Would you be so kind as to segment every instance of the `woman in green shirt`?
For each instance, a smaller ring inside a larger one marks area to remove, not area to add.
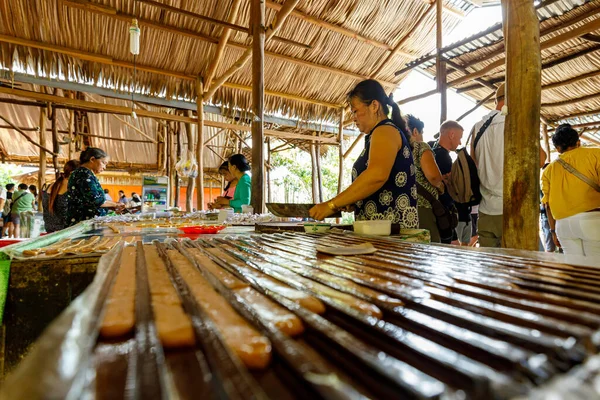
[[[230,173],[238,180],[234,194],[233,199],[227,199],[223,197],[219,197],[215,203],[219,204],[221,207],[232,207],[235,212],[241,212],[241,207],[244,205],[249,205],[251,197],[251,178],[247,173],[251,169],[250,165],[244,155],[240,154],[234,154],[228,159]]]

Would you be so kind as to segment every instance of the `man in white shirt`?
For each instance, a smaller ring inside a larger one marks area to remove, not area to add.
[[[496,93],[496,108],[475,124],[472,130],[471,155],[477,166],[482,198],[479,208],[478,227],[479,243],[481,247],[501,247],[503,222],[503,182],[505,114],[502,110],[505,104],[505,84],[501,82]],[[546,154],[540,147],[540,169],[544,164]]]

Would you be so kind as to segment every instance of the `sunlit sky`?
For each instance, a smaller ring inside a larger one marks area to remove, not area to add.
[[[457,27],[452,33],[443,37],[443,45],[446,46],[486,29],[502,19],[500,6],[475,8]],[[440,119],[440,95],[436,95],[402,105],[401,110],[403,114],[411,113],[421,119],[425,124],[424,137],[426,141],[433,140],[433,136],[438,130]],[[416,95],[435,89],[436,85],[434,79],[418,71],[413,71],[405,79],[394,94],[394,98],[398,100]],[[449,89],[447,97],[448,101],[448,119],[456,119],[474,106],[476,102],[468,97]],[[471,127],[490,111],[484,107],[480,107],[461,121],[466,131],[470,131]]]

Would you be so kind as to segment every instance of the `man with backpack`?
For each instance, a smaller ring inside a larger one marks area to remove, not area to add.
[[[453,163],[449,152],[454,151],[460,146],[464,130],[462,126],[455,121],[445,121],[440,127],[439,139],[433,149],[435,159],[443,178],[447,190],[439,198],[440,202],[452,213],[455,214],[455,221],[458,217],[458,213],[455,206],[454,201],[449,191],[451,184],[451,174]],[[445,236],[440,230],[441,242],[447,244],[451,244],[456,225],[454,225],[451,230],[447,231]]]
[[[496,108],[475,124],[471,132],[473,139],[471,143],[471,155],[476,165],[480,182],[481,200],[479,208],[478,231],[480,247],[501,247],[503,224],[503,190],[504,140],[505,116],[508,112],[505,106],[505,84],[501,83],[496,92]],[[546,154],[540,147],[540,169],[544,164]]]

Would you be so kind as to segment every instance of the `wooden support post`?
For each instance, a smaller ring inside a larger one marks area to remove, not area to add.
[[[316,142],[315,145],[316,164],[317,170],[318,195],[318,202],[321,203],[323,202],[323,176],[321,166],[320,147],[319,142]]]
[[[345,108],[344,110],[343,106],[340,110],[340,115],[339,132],[338,136],[339,146],[339,172],[338,187],[337,191],[338,195],[342,191],[343,175],[344,166],[343,165],[344,160],[343,139],[343,128]]]
[[[443,0],[436,0],[437,11],[436,18],[436,47],[437,51],[436,56],[436,67],[437,89],[440,93],[441,105],[440,123],[441,123],[447,120],[447,93],[446,70],[446,64],[443,60],[442,47],[443,49],[443,29],[442,25],[443,9]]]
[[[40,149],[40,153],[38,177],[38,192],[39,196],[38,201],[38,211],[43,213],[43,208],[41,196],[42,192],[42,188],[45,182],[46,166],[46,152],[42,149]],[[40,115],[39,120],[40,134],[39,141],[41,147],[46,147],[46,131],[47,109],[48,108],[44,107],[40,109]]]
[[[75,145],[74,124],[74,111],[69,109],[68,135],[69,136],[68,153],[68,158],[69,160],[73,159],[75,150]]]
[[[203,109],[204,103],[202,95],[203,93],[203,83],[201,78],[199,77],[196,82],[196,90],[197,96],[196,100],[197,110],[197,135],[198,139],[196,145],[196,157],[199,169],[197,179],[197,210],[204,210],[204,166],[204,123],[205,119]]]
[[[270,203],[272,202],[272,195],[271,174],[271,138],[267,138],[267,163],[269,166],[267,169],[267,202]]]
[[[316,150],[314,142],[310,144],[311,166],[313,167],[311,168],[312,176],[311,174],[312,182],[312,199],[314,204],[319,203],[318,192],[318,171]]]
[[[180,126],[177,123],[176,128],[175,136],[176,144],[176,150],[175,165],[181,159],[182,155]],[[175,170],[175,203],[177,207],[179,207],[180,201],[180,178],[178,174],[176,168]]]
[[[57,111],[53,106],[52,111],[51,119],[52,137],[52,149],[54,153],[52,157],[53,166],[55,174],[55,179],[58,179],[60,172],[58,165],[58,156],[60,152],[60,147],[58,139]]]
[[[503,221],[502,247],[513,248],[534,251],[538,249],[539,237],[539,167],[541,87],[541,64],[539,22],[533,2],[526,0],[502,0],[502,6],[505,12],[503,21],[505,36],[506,60],[506,101],[509,111],[505,122],[504,157]]]
[[[253,38],[252,49],[252,76],[253,80],[252,103],[252,110],[253,114],[252,123],[252,182],[251,203],[256,213],[263,213],[264,209],[264,135],[263,127],[264,107],[264,54],[265,32],[265,5],[264,0],[251,0],[251,21],[250,26]]]
[[[188,182],[186,196],[186,208],[187,212],[193,212],[193,198],[195,186],[195,178],[188,177]],[[188,122],[185,123],[187,139],[188,146],[187,150],[191,156],[194,154],[194,135],[192,129],[192,124]],[[192,116],[192,111],[187,109],[187,116],[191,118]],[[198,164],[199,171],[202,168],[201,164]],[[200,204],[197,204],[197,209],[200,210]]]
[[[169,187],[168,194],[169,198],[168,199],[168,203],[170,207],[176,207],[173,200],[174,190],[174,185],[172,173],[173,169],[172,166],[172,138],[168,123],[165,123],[165,131],[166,153],[166,174],[168,178]]]
[[[551,154],[549,140],[548,129],[548,125],[544,124],[542,126],[543,139],[545,152],[546,152],[546,162],[550,162],[551,158]]]

